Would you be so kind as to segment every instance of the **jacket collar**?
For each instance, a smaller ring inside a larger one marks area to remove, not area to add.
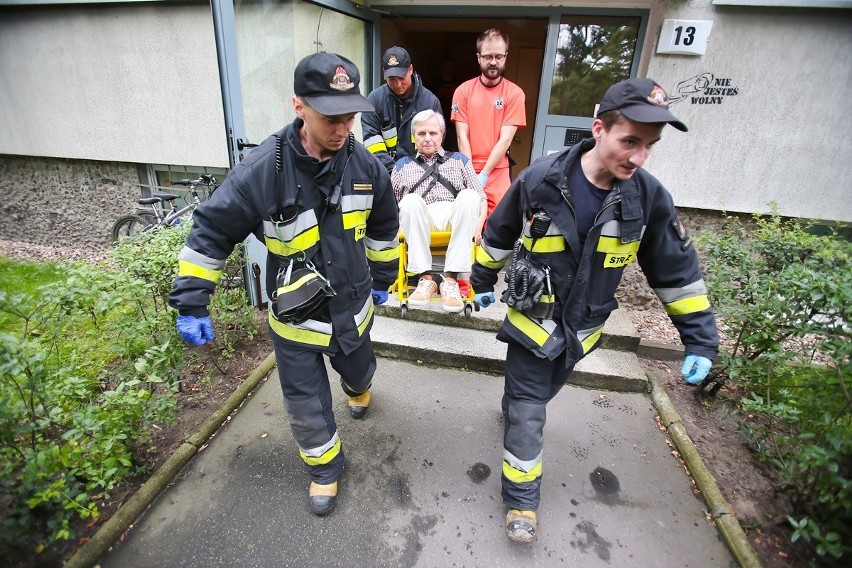
[[[620,239],[622,243],[634,242],[640,239],[644,218],[638,182],[639,172],[635,172],[628,180],[620,181],[616,180],[611,191],[604,201],[604,206],[617,200],[621,201],[619,217],[621,221],[621,234]],[[570,191],[568,187],[568,176],[572,166],[581,155],[594,147],[595,143],[594,139],[585,139],[570,148],[564,158],[553,160],[544,177],[548,182],[561,191],[566,201],[570,200]]]

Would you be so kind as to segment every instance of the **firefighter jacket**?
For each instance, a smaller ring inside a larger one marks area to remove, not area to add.
[[[420,111],[431,109],[440,114],[442,113],[440,102],[434,94],[423,86],[420,77],[415,71],[412,75],[412,93],[407,99],[401,99],[385,84],[369,93],[367,99],[375,106],[375,113],[364,112],[361,116],[364,146],[381,161],[390,174],[396,161],[405,156],[415,157],[416,153],[411,126],[411,119]]]
[[[543,295],[540,301],[554,302],[553,319],[539,319],[510,308],[497,337],[503,341],[514,340],[541,357],[553,360],[566,349],[566,367],[570,368],[599,344],[604,323],[616,306],[615,292],[625,267],[636,260],[677,329],[687,352],[714,359],[719,348],[715,317],[710,307],[696,252],[678,217],[670,193],[651,175],[641,168],[627,181],[617,181],[605,199],[582,248],[575,223],[572,192],[567,175],[576,160],[594,146],[594,140],[586,140],[563,152],[542,158],[523,171],[490,217],[472,271],[471,283],[476,293],[492,291],[500,270],[512,256],[513,248],[517,240],[532,259],[549,268],[553,294]],[[552,219],[543,237],[531,238],[530,216],[542,210]]]
[[[194,212],[192,229],[179,256],[179,272],[169,297],[169,304],[184,314],[206,316],[209,298],[234,247],[252,233],[267,246],[268,252],[265,274],[266,289],[271,295],[277,290],[276,279],[293,260],[293,268],[304,267],[309,260],[330,283],[336,293],[328,306],[317,315],[299,324],[285,323],[274,318],[274,309],[269,310],[269,324],[275,335],[294,347],[330,353],[340,349],[348,355],[369,335],[374,309],[370,288],[387,289],[396,277],[399,254],[397,237],[399,229],[397,207],[387,171],[350,135],[349,142],[329,160],[321,162],[307,155],[299,138],[302,119],[297,120],[267,139],[232,170],[221,187]]]

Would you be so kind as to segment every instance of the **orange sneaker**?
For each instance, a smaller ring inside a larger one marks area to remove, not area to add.
[[[409,304],[413,306],[426,306],[430,302],[432,297],[438,290],[437,284],[430,277],[421,277],[415,290],[409,297]]]
[[[464,304],[459,289],[459,285],[457,281],[449,278],[445,278],[440,287],[443,305],[444,310],[451,313],[456,313],[461,312],[464,308]]]

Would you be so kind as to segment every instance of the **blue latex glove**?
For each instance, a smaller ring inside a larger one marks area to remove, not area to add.
[[[483,172],[481,172],[476,176],[479,181],[482,187],[484,188],[487,182],[489,175]]]
[[[383,304],[387,301],[388,297],[388,291],[384,290],[380,290],[372,289],[371,293],[372,295],[373,302],[375,305],[379,305]]]
[[[686,354],[681,371],[687,383],[693,385],[702,382],[707,376],[712,365],[712,361],[705,357],[694,354]]]
[[[207,316],[200,317],[189,315],[178,315],[176,323],[176,327],[184,341],[194,346],[199,346],[213,340],[215,336],[211,319]]]
[[[479,306],[483,308],[487,308],[496,301],[493,292],[485,292],[483,293],[476,293],[474,297],[474,302]]]

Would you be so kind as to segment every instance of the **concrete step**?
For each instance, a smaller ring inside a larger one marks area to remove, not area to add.
[[[496,340],[494,329],[483,330],[476,328],[377,315],[371,333],[376,355],[429,365],[463,368],[469,370],[503,375],[507,345]],[[613,349],[605,347],[597,350],[577,364],[571,376],[571,383],[581,387],[624,392],[647,392],[649,387],[648,379],[641,366],[635,352]],[[455,315],[456,323],[465,320],[463,316]]]
[[[449,327],[495,332],[499,329],[506,315],[506,305],[499,301],[486,309],[474,310],[469,318],[462,313],[458,314],[447,313],[443,309],[439,299],[424,307],[409,307],[404,319],[413,322],[429,323]],[[616,309],[607,321],[603,331],[602,347],[614,350],[635,353],[640,345],[640,336],[624,309]],[[392,318],[402,319],[400,304],[394,296],[386,303],[377,307],[376,311],[377,315]]]
[[[404,319],[419,322],[437,324],[443,326],[496,332],[500,327],[507,313],[507,306],[500,299],[507,286],[502,271],[494,287],[494,293],[497,302],[485,309],[476,309],[475,305],[470,317],[460,314],[447,313],[442,308],[440,296],[436,295],[426,307],[413,307],[409,305]],[[640,336],[625,310],[619,309],[612,313],[603,330],[602,348],[635,353],[640,346]],[[387,303],[377,307],[377,315],[393,318],[402,318],[402,312],[397,293],[391,292]]]

